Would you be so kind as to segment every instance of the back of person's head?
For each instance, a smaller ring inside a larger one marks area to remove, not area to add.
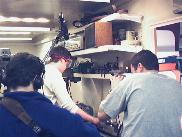
[[[154,70],[159,71],[159,66],[157,56],[150,51],[148,50],[143,50],[134,55],[132,59],[131,58],[131,63],[135,70],[137,69],[139,63],[140,63],[146,68],[144,69],[150,70]]]
[[[62,46],[58,46],[53,48],[52,48],[49,54],[50,58],[51,58],[50,62],[57,62],[61,59],[59,58],[72,59],[72,57],[70,53],[67,49]]]
[[[31,54],[25,52],[23,53],[18,53],[12,57],[12,58],[8,64],[7,64],[6,68],[5,85],[6,85],[8,89],[15,89],[20,86],[24,87],[29,86],[29,85],[32,81],[34,88],[34,90],[36,90],[42,86],[41,84],[43,84],[43,80],[42,77],[45,72],[44,64],[42,62],[39,58]]]

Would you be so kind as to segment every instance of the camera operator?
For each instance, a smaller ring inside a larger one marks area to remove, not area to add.
[[[34,121],[44,129],[56,137],[100,137],[99,133],[93,125],[84,122],[80,116],[71,113],[65,109],[60,108],[52,104],[53,103],[37,91],[43,84],[44,67],[44,65],[39,58],[35,56],[28,53],[18,53],[11,59],[6,68],[5,84],[9,90],[3,95],[6,97],[11,98],[17,101],[22,105],[25,110]],[[37,137],[37,134],[27,125],[17,118],[22,116],[14,116],[7,108],[0,104],[0,122],[1,120],[0,129],[0,137]]]

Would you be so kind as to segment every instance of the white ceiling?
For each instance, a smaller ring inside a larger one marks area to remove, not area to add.
[[[0,26],[32,26],[57,28],[58,24],[57,22],[58,20],[58,15],[60,11],[62,11],[64,15],[65,19],[70,26],[73,20],[77,20],[85,14],[90,13],[95,13],[101,9],[109,5],[108,3],[104,3],[86,2],[82,2],[78,0],[0,0],[0,15],[2,15],[8,17],[12,17],[14,16],[22,18],[29,17],[36,18],[43,17],[47,18],[51,20],[51,22],[47,24],[33,23],[12,23],[8,22],[4,23],[0,23]],[[40,34],[34,32],[29,36],[34,37]],[[115,1],[125,1],[123,0],[112,0]],[[8,35],[3,35],[4,38]],[[12,37],[9,34],[8,37]],[[21,36],[16,36],[19,37]]]

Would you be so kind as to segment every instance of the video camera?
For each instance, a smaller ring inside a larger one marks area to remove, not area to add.
[[[0,48],[0,89],[1,87],[1,83],[3,83],[3,78],[5,74],[6,65],[7,65],[11,58],[11,52],[9,48]]]

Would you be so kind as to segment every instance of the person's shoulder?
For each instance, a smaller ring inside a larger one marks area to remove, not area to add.
[[[45,69],[46,71],[50,70],[55,69],[53,65],[51,64],[47,64],[46,66],[45,64]]]
[[[150,77],[150,75],[146,73],[130,73],[126,75],[126,76],[121,82],[127,85],[127,84],[136,83],[139,79],[143,79],[147,77]]]
[[[57,76],[59,74],[60,76],[61,72],[60,74],[58,70],[54,65],[50,64],[47,64],[45,67],[45,75],[49,75],[49,77],[52,76]]]
[[[128,76],[128,79],[136,79],[140,78],[149,77],[156,75],[158,75],[158,73],[156,72],[143,72],[141,73],[133,73]]]
[[[127,74],[125,78],[124,79],[124,80],[129,81],[134,80],[140,77],[143,77],[143,74],[141,73],[130,73],[128,74]]]

